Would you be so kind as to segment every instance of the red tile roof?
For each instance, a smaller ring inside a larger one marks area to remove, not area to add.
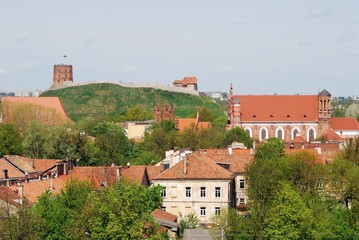
[[[85,167],[75,166],[70,173],[70,176],[79,180],[84,181],[90,181],[92,185],[96,188],[101,188],[101,187],[106,185],[110,185],[116,182],[117,176],[117,167],[97,167],[99,166],[93,167]]]
[[[17,195],[11,188],[4,186],[0,186],[0,200],[4,200],[3,201],[8,203],[14,206],[19,207],[20,205],[18,201],[19,199],[18,193]]]
[[[316,149],[285,149],[285,152],[286,154],[295,156],[296,155],[300,156],[300,155],[304,156],[305,153],[309,153],[313,155],[315,157],[314,162],[311,163],[314,164],[323,164],[326,162],[322,159],[321,155],[319,155]],[[310,161],[312,159],[301,159],[305,161],[308,160]],[[309,164],[312,162],[308,162]]]
[[[156,209],[150,213],[154,217],[164,220],[172,222],[177,222],[177,220],[178,216],[175,215],[164,211],[160,209]]]
[[[124,178],[131,181],[144,185],[149,186],[149,182],[148,177],[146,170],[146,166],[125,166],[120,168],[120,173],[121,179]]]
[[[307,143],[307,141],[301,136],[297,136],[291,141],[289,142],[296,143]]]
[[[58,115],[59,116],[66,120],[67,120],[71,121],[64,108],[59,98],[57,97],[3,97],[2,100],[3,111],[11,111],[12,106],[16,106],[20,104],[30,104],[40,106],[48,109],[52,109],[55,110]],[[10,109],[5,110],[4,107],[7,103],[10,108]]]
[[[4,170],[8,170],[8,177],[11,178],[22,178],[26,175],[17,168],[12,165],[6,160],[3,158],[1,158],[0,161],[0,178],[4,178],[3,173]]]
[[[40,180],[31,180],[28,182],[22,182],[23,186],[23,189],[24,197],[28,199],[29,200],[29,204],[32,204],[36,202],[37,198],[38,197],[43,194],[46,190],[50,190],[51,185],[50,180],[50,178],[46,179]],[[51,191],[55,194],[59,194],[66,183],[68,179],[69,175],[62,175],[54,178],[54,189]],[[10,187],[13,191],[17,191],[19,188],[15,185],[10,186]]]
[[[30,159],[16,155],[5,155],[4,158],[20,169],[29,174],[38,172],[39,171],[35,169],[33,162],[30,161]]]
[[[263,121],[268,122],[314,122],[318,121],[318,95],[237,95],[232,97],[234,101],[239,98],[242,116],[242,122],[259,122]]]
[[[323,132],[321,136],[325,138],[326,140],[331,141],[343,141],[344,139],[337,134],[331,129],[328,129],[324,132]]]
[[[175,84],[181,84],[185,85],[192,84],[197,84],[197,78],[195,77],[186,77],[182,80],[176,80],[172,83]]]
[[[331,118],[331,128],[334,130],[359,130],[359,124],[356,120],[355,118]]]
[[[183,160],[178,163],[171,168],[163,172],[152,180],[160,180],[164,179],[168,180],[175,179],[214,179],[229,180],[233,178],[233,174],[229,171],[220,166],[211,158],[207,156],[203,155],[191,154],[193,155],[189,155],[187,160]]]
[[[176,120],[175,120],[177,124],[176,127],[179,131],[184,131],[184,130],[189,128],[191,129],[195,129],[196,127],[196,118],[176,118]],[[197,129],[206,129],[210,127],[210,123],[208,122],[198,122]]]
[[[147,170],[148,177],[150,181],[157,176],[163,171],[163,166],[146,166],[146,170]]]

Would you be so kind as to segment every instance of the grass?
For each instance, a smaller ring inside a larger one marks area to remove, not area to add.
[[[92,84],[48,91],[44,92],[41,96],[58,96],[61,100],[68,115],[75,121],[79,121],[86,118],[95,119],[111,119],[126,112],[130,108],[136,106],[153,111],[158,102],[162,105],[173,103],[176,117],[190,117],[195,112],[197,108],[204,107],[208,108],[218,117],[224,115],[225,108],[206,97],[192,95],[183,93],[173,92],[150,88],[129,88],[120,86],[115,84],[105,83],[99,84]]]

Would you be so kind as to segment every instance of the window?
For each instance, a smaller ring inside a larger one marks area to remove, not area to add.
[[[245,199],[244,198],[240,198],[239,203],[241,204],[245,204]]]
[[[216,216],[220,215],[220,207],[215,207],[215,214]]]
[[[280,139],[283,139],[283,133],[282,129],[278,129],[277,134],[277,136],[276,137]]]
[[[267,128],[263,127],[262,127],[260,131],[260,141],[262,141],[266,139],[268,139],[268,132]]]
[[[186,197],[191,197],[191,187],[186,187]]]
[[[221,188],[219,187],[215,187],[215,197],[219,198],[220,196],[221,198]]]
[[[243,189],[245,188],[245,180],[244,179],[240,179],[240,188]]]
[[[166,187],[163,187],[161,191],[161,195],[164,199],[166,196]]]
[[[311,129],[310,128],[309,132],[308,136],[309,134],[308,139],[309,137],[308,141],[310,142],[314,141],[315,136],[314,131],[315,130]]]
[[[206,198],[206,187],[201,187],[200,190],[200,197],[204,198],[205,196]]]
[[[200,216],[206,216],[206,207],[201,207],[200,210]]]

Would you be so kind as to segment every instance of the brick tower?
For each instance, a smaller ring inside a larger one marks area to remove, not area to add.
[[[73,69],[72,65],[66,65],[63,64],[59,65],[54,65],[53,80],[53,84],[64,84],[64,82],[73,82]]]

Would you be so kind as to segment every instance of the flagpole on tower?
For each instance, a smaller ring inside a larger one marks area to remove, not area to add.
[[[63,64],[66,65],[67,54],[66,56],[64,53],[63,58]]]

